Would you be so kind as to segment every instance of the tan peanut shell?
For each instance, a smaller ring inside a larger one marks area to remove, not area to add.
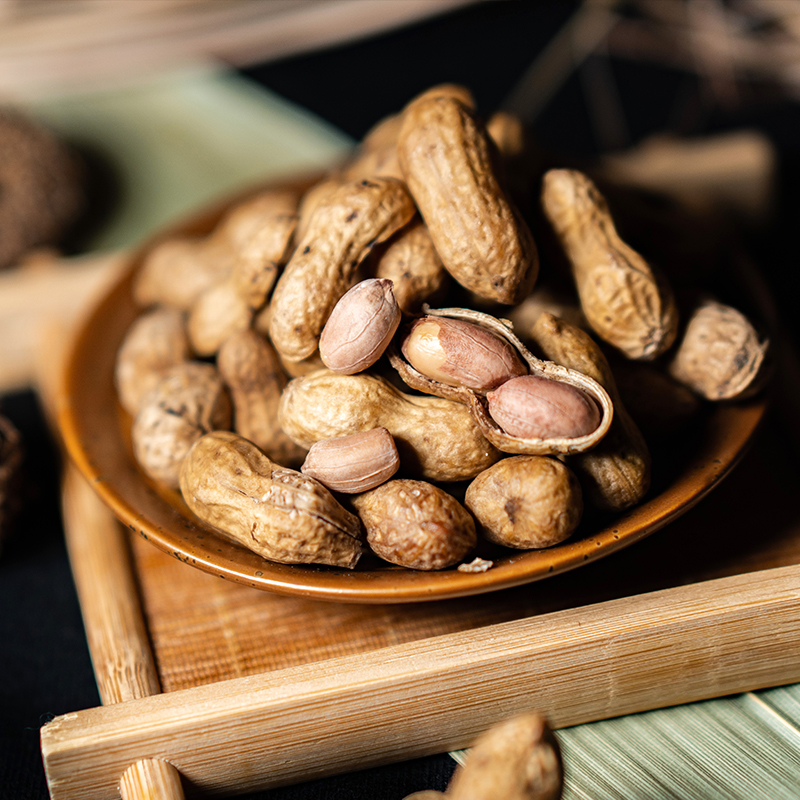
[[[638,503],[649,490],[651,478],[651,458],[648,446],[637,425],[623,406],[609,363],[595,341],[584,331],[545,312],[531,330],[532,339],[547,358],[591,377],[606,389],[614,404],[614,418],[607,434],[591,451],[576,454],[569,463],[579,476],[587,501],[604,510],[621,511]]]
[[[513,456],[500,461],[477,476],[466,490],[465,504],[480,524],[482,533],[490,542],[518,549],[535,549],[546,548],[563,542],[573,534],[580,522],[583,510],[581,486],[571,469],[561,461],[545,456]]]
[[[318,441],[310,448],[300,471],[314,478],[333,491],[350,494],[368,491],[390,479],[400,467],[399,456],[392,435],[384,428],[380,427],[346,436]]]
[[[604,198],[589,177],[577,170],[553,169],[545,174],[542,185],[542,203],[545,214],[552,225],[569,261],[584,314],[590,326],[601,339],[610,344],[632,359],[652,360],[669,348],[674,341],[678,330],[678,315],[672,292],[661,275],[655,272],[642,256],[620,239]]]
[[[447,289],[450,279],[434,246],[427,228],[418,216],[390,240],[374,266],[372,274],[377,278],[387,279],[393,281],[393,291],[398,304],[403,312],[409,314],[418,313],[423,303],[431,302]]]
[[[184,462],[180,477],[181,493],[190,510],[200,519],[268,560],[291,564],[312,563],[354,568],[362,552],[359,520],[339,504],[324,486],[313,479],[274,463],[250,441],[231,432],[215,431],[201,438],[192,447]]]
[[[188,320],[188,331],[191,344],[198,356],[213,356],[225,340],[235,333],[250,328],[254,312],[229,275],[226,279],[204,291],[192,306]]]
[[[470,479],[499,459],[500,454],[485,438],[466,407],[461,403],[440,398],[409,395],[400,392],[383,378],[367,373],[347,376],[324,370],[291,380],[284,391],[279,409],[279,421],[284,431],[299,445],[308,448],[321,439],[335,438],[378,427],[384,427],[392,434],[405,469],[428,480],[453,481]]]
[[[476,739],[469,751],[464,766],[457,768],[444,795],[449,800],[558,800],[562,796],[564,773],[560,747],[544,716],[535,712],[527,712],[515,716],[496,724]]]
[[[278,423],[277,413],[282,391],[288,381],[276,353],[268,341],[251,329],[233,334],[223,343],[217,355],[217,367],[230,392],[234,409],[234,430],[257,445],[272,461],[287,467],[297,467],[302,461],[306,452],[285,435]]]
[[[410,220],[415,212],[414,204],[403,183],[390,177],[343,184],[314,213],[307,230],[278,281],[271,300],[270,337],[283,358],[290,361],[301,361],[315,352],[322,329],[335,304],[348,288],[356,269],[374,244],[384,240]]]
[[[277,278],[279,271],[289,258],[292,239],[297,223],[297,216],[293,214],[277,214],[264,222],[240,247],[232,271],[231,280],[250,308],[256,310],[262,307]]]
[[[219,241],[210,243],[200,238],[183,237],[167,239],[158,243],[146,254],[134,282],[134,297],[137,304],[144,307],[156,304],[170,305],[188,311],[202,293],[226,277],[232,268],[234,257],[226,242]]]
[[[530,230],[507,196],[496,175],[489,138],[469,108],[453,97],[436,96],[414,101],[405,110],[398,140],[398,153],[403,174],[445,267],[458,282],[481,297],[507,304],[517,303],[529,293],[538,273],[538,253]]]
[[[717,401],[743,397],[760,389],[769,342],[760,340],[757,332],[747,317],[736,309],[712,299],[706,299],[698,304],[691,314],[679,345],[668,366],[669,375],[708,400]]]
[[[151,309],[136,319],[126,333],[117,355],[114,377],[120,403],[132,417],[138,413],[143,398],[156,384],[165,370],[190,359],[190,348],[183,313],[175,308],[163,306]]]
[[[158,244],[147,254],[134,283],[134,296],[139,305],[170,304],[188,311],[201,294],[227,277],[243,253],[259,241],[259,229],[276,218],[295,215],[299,199],[297,193],[282,191],[265,191],[238,203],[227,213],[207,237],[168,239]]]
[[[144,398],[131,430],[133,451],[139,464],[150,477],[168,487],[177,488],[182,461],[195,441],[210,431],[229,428],[231,420],[231,406],[229,396],[215,367],[209,364],[196,362],[186,362],[166,370],[156,385]]]
[[[473,550],[477,543],[475,524],[470,514],[452,495],[425,481],[400,479],[389,481],[374,489],[354,497],[352,502],[366,530],[367,543],[378,556],[391,563],[411,569],[430,571],[444,569],[459,563]]]
[[[514,334],[508,324],[487,314],[469,309],[450,308],[446,309],[425,309],[426,314],[468,321],[482,326],[511,345],[527,365],[530,374],[554,381],[560,381],[585,393],[597,404],[601,413],[599,426],[592,433],[576,437],[558,437],[546,439],[526,439],[506,434],[489,415],[484,394],[461,386],[451,386],[429,379],[416,370],[392,348],[389,352],[390,361],[401,377],[411,388],[446,399],[458,401],[467,405],[477,425],[487,440],[504,453],[542,455],[571,454],[587,450],[595,446],[608,433],[614,413],[613,403],[605,389],[595,380],[575,370],[535,357]]]
[[[350,162],[341,170],[341,179],[346,180],[358,180],[376,177],[394,177],[399,179],[403,178],[397,155],[397,137],[402,121],[401,115],[396,114],[385,118],[368,131]]]

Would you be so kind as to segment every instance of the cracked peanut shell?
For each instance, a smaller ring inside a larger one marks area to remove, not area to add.
[[[548,438],[525,438],[508,434],[490,417],[485,392],[461,386],[451,386],[429,378],[418,371],[392,347],[389,351],[389,360],[405,383],[415,390],[466,404],[477,426],[489,442],[504,453],[538,455],[566,455],[584,451],[593,447],[608,433],[614,413],[613,404],[607,392],[596,380],[575,370],[535,357],[514,334],[509,324],[490,315],[464,308],[433,309],[425,308],[425,313],[432,317],[440,316],[469,322],[482,326],[512,346],[527,366],[529,374],[551,381],[563,382],[572,388],[584,393],[598,405],[601,420],[595,430],[581,436],[560,436]]]

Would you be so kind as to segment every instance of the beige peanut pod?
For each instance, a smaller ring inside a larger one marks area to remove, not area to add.
[[[397,138],[402,122],[401,115],[397,114],[383,119],[372,128],[365,136],[351,161],[342,169],[341,176],[343,180],[357,180],[376,177],[394,177],[399,179],[403,178],[397,155]]]
[[[453,97],[435,96],[413,102],[406,108],[398,142],[398,153],[403,173],[445,267],[458,282],[481,297],[507,304],[517,303],[529,293],[538,273],[538,254],[530,230],[508,198],[497,177],[489,137],[468,107]]]
[[[318,480],[331,490],[349,494],[362,492],[372,489],[390,479],[400,467],[399,457],[393,438],[386,429],[381,427],[337,438],[318,441],[311,447],[301,468],[301,472]]]
[[[181,493],[190,510],[200,519],[268,560],[291,564],[312,563],[354,568],[362,552],[359,520],[339,504],[324,486],[313,479],[274,463],[250,441],[231,432],[216,431],[201,438],[193,445],[184,462],[180,477]]]
[[[651,473],[651,458],[648,446],[638,427],[622,403],[609,363],[595,341],[584,331],[552,315],[544,313],[530,332],[532,339],[547,358],[591,377],[606,389],[614,404],[614,418],[607,434],[591,451],[574,455],[569,462],[579,476],[587,500],[603,510],[620,511],[636,504],[644,497],[650,487]]]
[[[570,264],[584,315],[596,334],[631,359],[651,360],[667,350],[674,341],[678,330],[678,314],[672,293],[665,281],[637,252],[620,239],[605,200],[592,181],[584,174],[575,170],[548,170],[543,179],[541,200],[545,214],[555,230]]]
[[[562,796],[564,771],[559,745],[544,716],[535,712],[527,712],[510,718],[494,725],[477,739],[469,750],[465,764],[456,770],[444,796],[451,800],[557,800]]]
[[[343,184],[316,210],[307,230],[278,281],[271,300],[269,331],[274,345],[284,359],[297,362],[312,356],[317,349],[320,333],[335,304],[348,289],[356,269],[374,244],[384,240],[410,220],[415,212],[414,204],[403,183],[390,177]]]
[[[291,380],[283,394],[279,410],[279,421],[284,431],[300,446],[309,448],[317,441],[339,437],[384,426],[393,436],[402,462],[409,471],[429,480],[454,481],[470,479],[499,459],[500,454],[484,437],[466,406],[458,402],[439,398],[408,395],[399,391],[383,378],[367,373],[343,375],[324,370]]]
[[[518,549],[538,549],[550,547],[568,539],[579,525],[583,510],[581,486],[570,468],[556,459],[544,456],[513,456],[500,461],[476,477],[466,490],[465,504],[479,522],[483,534],[490,542]]]
[[[190,309],[200,295],[228,275],[233,264],[234,257],[226,241],[210,243],[204,239],[184,237],[166,239],[155,244],[144,257],[142,264],[135,278],[133,287],[135,301],[141,306],[164,304],[184,310]]]
[[[428,316],[464,321],[482,327],[509,345],[518,355],[527,367],[528,374],[549,382],[562,383],[568,391],[582,393],[597,406],[597,425],[592,431],[545,437],[527,438],[504,431],[489,413],[486,391],[473,389],[463,385],[448,385],[423,374],[416,369],[394,349],[389,349],[389,360],[400,376],[411,388],[436,396],[457,401],[467,405],[477,425],[488,441],[503,452],[514,454],[542,455],[571,454],[588,450],[596,446],[608,432],[614,415],[613,403],[605,389],[594,379],[567,367],[535,357],[514,334],[508,324],[488,314],[463,308],[425,309]]]
[[[255,443],[272,460],[284,466],[295,467],[301,463],[305,455],[305,449],[299,447],[283,432],[278,423],[277,414],[281,394],[288,380],[281,367],[279,359],[268,341],[252,330],[248,329],[232,335],[221,345],[217,357],[217,367],[230,392],[234,408],[234,431]]]
[[[760,340],[757,332],[746,316],[734,308],[711,299],[706,299],[698,304],[691,314],[679,345],[668,366],[668,372],[675,379],[708,400],[717,401],[746,396],[758,390],[765,372],[768,342]]]
[[[206,237],[168,239],[159,243],[147,254],[134,282],[134,297],[141,306],[159,303],[171,305],[187,310],[191,308],[202,293],[224,280],[230,273],[251,240],[258,240],[258,230],[276,217],[291,216],[296,212],[299,199],[297,193],[277,190],[263,192],[235,204]]]
[[[432,301],[447,289],[450,279],[434,246],[427,228],[418,217],[399,232],[388,243],[373,269],[373,277],[391,280],[393,284],[393,291],[398,304],[402,311],[409,314],[418,313],[423,303]]]
[[[189,314],[188,325],[188,333],[192,347],[199,356],[213,356],[225,340],[235,333],[248,329],[252,323],[253,311],[246,299],[230,276],[220,283],[205,290],[194,303]]]
[[[182,462],[194,442],[209,431],[229,428],[231,420],[231,406],[229,396],[214,365],[196,362],[186,362],[165,371],[156,385],[144,398],[131,430],[132,447],[137,461],[150,477],[170,488],[177,488]]]
[[[154,308],[137,318],[126,333],[117,355],[114,378],[120,402],[128,413],[135,416],[141,405],[141,401],[155,385],[165,370],[190,359],[190,348],[183,313],[175,308],[163,306]]]
[[[364,525],[369,546],[382,559],[407,568],[427,571],[444,569],[459,563],[473,550],[477,543],[475,524],[469,513],[454,497],[443,490],[424,481],[401,479],[387,482],[377,488],[354,497],[352,503]]]

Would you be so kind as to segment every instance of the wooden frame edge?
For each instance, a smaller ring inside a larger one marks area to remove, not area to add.
[[[192,787],[209,794],[234,794],[260,790],[468,746],[477,734],[501,718],[533,707],[546,713],[556,728],[800,680],[800,566],[793,565],[648,593],[376,650],[63,715],[41,728],[41,746],[52,800],[116,797],[120,775],[134,762],[150,758],[167,759]],[[743,629],[747,629],[748,649],[742,650]]]

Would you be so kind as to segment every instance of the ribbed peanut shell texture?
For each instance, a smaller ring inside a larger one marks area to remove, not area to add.
[[[598,336],[632,359],[651,360],[667,350],[675,340],[678,328],[678,314],[672,293],[663,276],[656,274],[644,258],[619,237],[604,197],[588,177],[577,170],[555,169],[545,173],[542,186],[542,206],[569,260],[584,315]]]
[[[507,196],[496,174],[488,135],[478,122],[470,109],[453,97],[434,96],[427,99],[414,101],[407,106],[398,140],[398,155],[404,176],[445,267],[459,283],[484,298],[507,304],[519,302],[531,289],[538,274],[538,253],[530,230]]]
[[[414,204],[403,183],[397,179],[378,178],[341,185],[314,212],[303,237],[278,281],[272,297],[269,327],[270,338],[284,360],[299,362],[315,353],[323,327],[335,305],[350,286],[354,272],[374,244],[383,241],[408,222],[416,212]]]
[[[423,481],[401,479],[391,481],[354,498],[353,503],[365,527],[368,543],[373,551],[383,559],[403,567],[421,570],[439,570],[455,565],[464,559],[475,547],[477,538],[474,521],[468,511],[451,495],[439,488]]]
[[[339,504],[326,488],[314,479],[275,464],[252,443],[234,433],[218,431],[207,435],[195,443],[184,462],[180,478],[181,493],[191,511],[200,519],[268,560],[289,564],[312,563],[354,568],[362,553],[359,520]]]
[[[231,421],[231,404],[229,395],[215,367],[209,364],[196,362],[186,362],[167,369],[156,385],[144,398],[131,430],[132,447],[137,461],[150,477],[168,487],[177,488],[182,460],[195,441],[210,431],[229,428]]]
[[[486,538],[497,544],[519,549],[541,549],[561,543],[570,537],[579,525],[583,510],[582,491],[577,479],[568,466],[553,458],[541,456],[513,456],[502,460],[479,475],[468,487],[465,496],[465,505],[476,517]]]
[[[728,400],[748,395],[760,388],[769,343],[761,340],[751,322],[738,310],[708,298],[700,303],[692,313],[681,341],[668,367],[670,375],[705,399],[715,401]]]
[[[432,317],[443,317],[467,321],[482,326],[511,345],[527,365],[530,374],[554,381],[560,381],[587,394],[597,404],[600,411],[599,426],[589,434],[574,437],[533,438],[529,439],[508,435],[489,415],[484,394],[464,387],[450,386],[424,376],[394,349],[389,350],[390,361],[401,377],[411,388],[439,397],[456,401],[467,405],[478,427],[489,442],[505,453],[539,455],[571,454],[587,450],[595,446],[608,433],[614,414],[613,403],[605,389],[595,380],[575,370],[535,357],[514,334],[508,324],[490,315],[464,308],[433,309],[425,308],[425,312]]]
[[[323,370],[291,380],[284,391],[279,410],[279,421],[284,431],[299,445],[309,448],[317,441],[343,436],[384,426],[394,438],[404,470],[430,480],[453,481],[470,479],[499,459],[500,454],[486,439],[467,408],[462,403],[435,397],[425,397],[403,394],[381,377],[365,373],[347,376]]]

